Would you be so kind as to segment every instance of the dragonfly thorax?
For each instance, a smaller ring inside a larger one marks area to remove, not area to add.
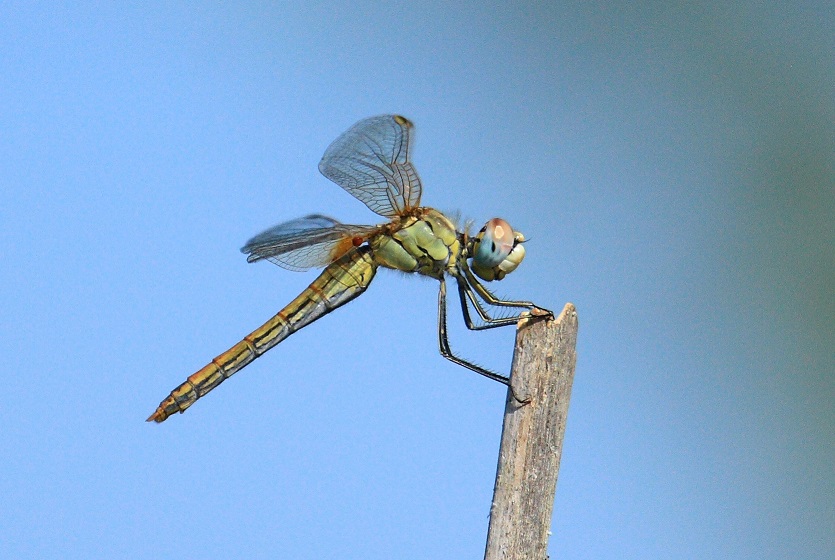
[[[382,266],[406,272],[414,272],[440,279],[449,268],[455,266],[458,256],[461,252],[461,244],[455,226],[448,218],[436,210],[424,207],[416,216],[408,217],[396,226],[386,230],[370,240],[375,262]]]

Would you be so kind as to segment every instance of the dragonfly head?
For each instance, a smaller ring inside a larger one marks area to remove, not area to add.
[[[525,250],[522,243],[526,240],[520,232],[515,232],[505,220],[498,218],[494,218],[486,223],[485,225],[473,239],[470,252],[472,259],[471,269],[477,276],[486,281],[500,280],[518,267],[525,255]]]

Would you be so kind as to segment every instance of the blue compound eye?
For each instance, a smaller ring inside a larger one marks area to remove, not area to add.
[[[485,281],[501,280],[509,273],[516,269],[525,256],[525,250],[522,244],[525,240],[522,234],[514,231],[506,221],[498,218],[494,218],[488,222],[475,238],[472,251],[472,271]]]
[[[515,242],[513,230],[507,222],[499,218],[494,218],[487,223],[479,234],[479,239],[475,247],[473,258],[476,267],[492,268],[502,263],[508,256],[514,248]]]

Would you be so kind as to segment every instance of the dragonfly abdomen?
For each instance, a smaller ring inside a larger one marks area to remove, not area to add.
[[[176,412],[182,413],[195,402],[239,370],[298,330],[360,295],[365,290],[375,274],[377,265],[373,260],[370,247],[364,246],[346,254],[329,265],[315,281],[289,304],[268,321],[231,348],[218,356],[172,391],[147,421],[161,422]]]
[[[161,402],[155,413],[149,417],[148,421],[162,422],[171,415],[177,412],[182,413],[196,401],[216,387],[226,379],[250,363],[260,355],[250,340],[250,335],[225,352],[216,357],[208,364],[190,376],[180,385],[172,391],[166,399]]]

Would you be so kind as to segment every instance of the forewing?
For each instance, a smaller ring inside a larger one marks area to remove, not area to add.
[[[265,259],[289,270],[299,271],[325,266],[364,240],[378,228],[371,226],[361,226],[342,224],[332,218],[317,214],[307,216],[279,224],[251,238],[241,250],[247,257],[247,262],[254,262]]]
[[[391,218],[403,214],[419,205],[421,196],[421,183],[418,175],[410,160],[410,151],[413,138],[413,125],[407,118],[397,115],[381,115],[359,121],[334,141],[327,149],[319,165],[320,172],[364,203],[375,213]]]

